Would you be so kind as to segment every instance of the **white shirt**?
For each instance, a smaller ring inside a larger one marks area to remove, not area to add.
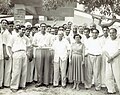
[[[100,38],[100,39],[102,47],[102,51],[104,51],[104,46],[106,42],[109,38],[108,36],[107,38],[103,36],[101,37]]]
[[[3,59],[4,59],[3,54],[3,45],[2,34],[0,32],[0,60]]]
[[[8,46],[12,47],[12,52],[15,52],[21,50],[25,50],[26,51],[28,45],[29,47],[29,43],[25,36],[21,37],[19,35],[17,36],[12,36],[10,42],[9,40]]]
[[[46,34],[44,35],[39,32],[35,34],[33,39],[33,43],[31,44],[36,45],[39,47],[37,48],[42,47],[49,47],[51,45],[51,41],[49,35]]]
[[[102,48],[101,43],[99,38],[95,39],[94,40],[91,36],[91,38],[89,38],[88,43],[86,45],[87,51],[89,54],[98,55],[102,54]]]
[[[8,32],[7,28],[6,30],[2,30],[1,32],[2,34],[3,44],[7,45],[9,32]]]
[[[120,39],[118,38],[114,39],[116,40],[111,40],[110,37],[106,42],[105,46],[104,47],[104,51],[108,52],[109,55],[112,56],[120,49]]]
[[[89,54],[88,53],[88,51],[87,46],[89,42],[88,42],[90,37],[88,38],[85,37],[87,36],[83,36],[82,41],[84,43],[85,47],[85,55]]]
[[[68,50],[70,50],[70,45],[68,41],[64,38],[63,38],[60,42],[57,38],[53,44],[53,47],[52,47],[54,51],[54,62],[58,62],[59,60],[59,58],[63,61],[67,59],[68,54]]]
[[[17,33],[15,29],[12,31],[12,35],[14,36],[18,36],[20,34],[18,33]]]

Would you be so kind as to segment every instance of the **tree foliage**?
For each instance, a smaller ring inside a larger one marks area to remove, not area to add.
[[[72,2],[77,2],[77,3],[85,5],[85,12],[88,12],[89,13],[95,10],[95,8],[98,8],[99,9],[101,14],[108,15],[112,15],[110,14],[114,13],[118,15],[120,15],[120,0],[42,0],[43,2],[43,9],[46,10],[56,10],[57,8],[65,6],[66,3],[69,2],[74,3]],[[13,12],[11,11],[14,6],[11,1],[12,0],[0,0],[0,14],[12,14]]]
[[[7,15],[8,13],[8,15],[12,14],[12,11],[13,5],[11,1],[12,0],[0,0],[0,14],[4,14]]]
[[[65,4],[64,6],[65,2],[77,2],[77,3],[85,5],[85,12],[88,12],[89,13],[95,10],[95,8],[98,8],[99,9],[101,14],[107,15],[111,15],[111,13],[115,13],[119,15],[120,15],[120,0],[43,0],[43,6],[45,10],[57,9],[58,7],[65,6]]]

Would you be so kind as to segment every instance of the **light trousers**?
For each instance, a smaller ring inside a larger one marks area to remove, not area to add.
[[[34,61],[33,59],[30,63],[28,60],[27,73],[27,82],[32,82],[33,80],[34,68]]]
[[[59,84],[60,73],[61,71],[61,80],[62,84],[61,82],[62,86],[66,86],[66,73],[67,63],[67,59],[64,61],[62,61],[59,57],[59,62],[54,62],[54,80],[53,84],[54,86],[58,86]]]
[[[19,51],[14,53],[13,54],[13,60],[12,75],[11,85],[10,88],[13,89],[18,89],[20,87],[25,87],[26,86],[27,74],[27,59],[26,52],[24,51]]]
[[[120,93],[120,56],[118,56],[118,57],[114,59],[111,63],[107,63],[106,61],[106,85],[109,93],[110,92],[111,93],[116,92],[115,87],[115,81],[116,83],[119,91]]]
[[[0,87],[4,86],[3,85],[3,81],[4,73],[4,59],[0,59]]]
[[[4,62],[5,66],[4,77],[4,86],[10,86],[11,79],[12,67],[12,57],[10,57],[9,60],[5,60],[5,64]]]
[[[92,80],[94,76],[94,79],[95,89],[100,89],[101,87],[101,79],[100,81],[101,77],[101,55],[98,56],[88,55],[87,58],[88,56],[87,60],[88,60],[85,69],[86,67],[85,71],[86,69],[86,75],[85,84],[85,88],[91,88],[92,84]]]

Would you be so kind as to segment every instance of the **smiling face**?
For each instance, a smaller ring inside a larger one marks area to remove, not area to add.
[[[1,23],[3,29],[6,29],[8,24],[6,20],[3,20]]]
[[[94,39],[96,39],[98,37],[99,33],[95,28],[91,33],[92,33],[93,40]]]
[[[63,31],[58,31],[58,36],[60,41],[61,41],[64,35]]]
[[[14,24],[9,24],[8,27],[8,29],[10,32],[13,31],[14,27]]]
[[[80,40],[80,36],[75,36],[75,42],[78,43],[79,43],[81,39]]]
[[[90,33],[91,32],[87,29],[84,30],[84,34],[87,38],[88,37]]]
[[[43,35],[44,33],[45,35],[46,26],[47,25],[43,23],[42,25],[41,23],[40,30]]]
[[[109,34],[110,34],[110,38],[113,40],[116,39],[117,35],[117,30],[115,29],[110,29]]]
[[[108,37],[108,35],[109,29],[107,28],[103,28],[103,33],[104,37]]]

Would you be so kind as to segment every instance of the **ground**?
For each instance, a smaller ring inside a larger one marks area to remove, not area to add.
[[[35,84],[31,84],[33,85],[28,86],[26,90],[19,90],[18,92],[14,93],[8,88],[1,89],[0,91],[0,95],[106,95],[105,92],[105,90],[97,91],[93,90],[95,89],[93,88],[89,90],[85,90],[82,85],[81,88],[79,91],[73,90],[71,89],[71,85],[69,85],[64,89],[61,87],[53,88],[51,85],[49,88],[42,86],[44,87],[35,88]],[[119,95],[117,94],[119,93],[115,94],[113,95]]]

